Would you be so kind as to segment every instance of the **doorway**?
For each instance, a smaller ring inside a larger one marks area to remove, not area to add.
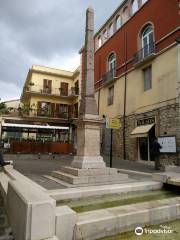
[[[138,145],[139,156],[139,160],[148,161],[152,161],[151,155],[150,153],[151,145],[155,137],[155,126],[153,126],[148,133],[149,134],[145,137],[139,137],[138,139],[138,143],[139,147]]]

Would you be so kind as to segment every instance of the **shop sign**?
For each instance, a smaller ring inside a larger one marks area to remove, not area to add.
[[[115,129],[120,129],[121,127],[120,119],[118,118],[108,118],[110,119],[106,118],[106,128]]]
[[[139,126],[151,124],[155,124],[155,117],[148,117],[150,118],[138,119],[137,122],[137,126]]]

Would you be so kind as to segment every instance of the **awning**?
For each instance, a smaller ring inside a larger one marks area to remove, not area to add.
[[[2,123],[2,127],[6,127],[17,128],[37,129],[48,129],[55,130],[59,130],[64,129],[62,130],[69,129],[69,127],[61,126],[57,126],[41,125],[37,125],[21,124],[6,123]]]
[[[155,124],[148,124],[150,125],[145,125],[136,127],[131,133],[131,137],[133,138],[140,137],[147,137],[148,135],[148,133],[150,130]]]

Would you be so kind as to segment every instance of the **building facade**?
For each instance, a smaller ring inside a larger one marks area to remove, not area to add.
[[[113,135],[113,142],[114,154],[118,156],[122,159],[152,161],[150,152],[152,140],[156,137],[164,141],[163,144],[172,144],[169,150],[164,150],[160,157],[163,164],[168,164],[179,163],[180,155],[180,64],[179,35],[180,37],[179,17],[180,8],[178,0],[125,0],[103,25],[95,35],[95,79],[96,99],[100,115],[109,118],[119,118],[121,123],[121,130],[114,130]],[[104,130],[103,145],[104,152],[106,149],[106,141],[109,141],[108,136],[108,129]],[[81,56],[83,64],[83,49]],[[82,78],[83,76],[83,66],[82,67]]]
[[[74,141],[74,130],[75,132],[74,120],[78,117],[79,99],[79,94],[80,90],[79,85],[79,67],[76,71],[72,72],[40,66],[33,65],[29,71],[22,92],[19,106],[15,108],[7,106],[8,111],[1,115],[1,138],[15,143],[13,143],[20,152],[20,145],[23,144],[22,148],[24,152],[33,152],[33,150],[26,150],[25,142],[29,144],[28,142],[44,142],[53,142],[55,150],[42,150],[49,152],[61,152],[62,145],[58,147],[57,143],[62,144],[67,148],[66,144],[72,145]],[[64,152],[72,152],[72,147],[71,150]]]

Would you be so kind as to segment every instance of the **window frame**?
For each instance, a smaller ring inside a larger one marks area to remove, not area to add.
[[[114,85],[113,85],[109,87],[108,88],[108,92],[107,105],[109,106],[113,105],[114,101]]]
[[[144,92],[146,92],[152,89],[152,65],[148,65],[150,66],[147,66],[141,70],[143,70],[143,83],[144,89],[143,87]],[[149,76],[146,75],[146,71],[150,70],[149,69],[151,70],[147,73],[151,73],[150,74]]]

